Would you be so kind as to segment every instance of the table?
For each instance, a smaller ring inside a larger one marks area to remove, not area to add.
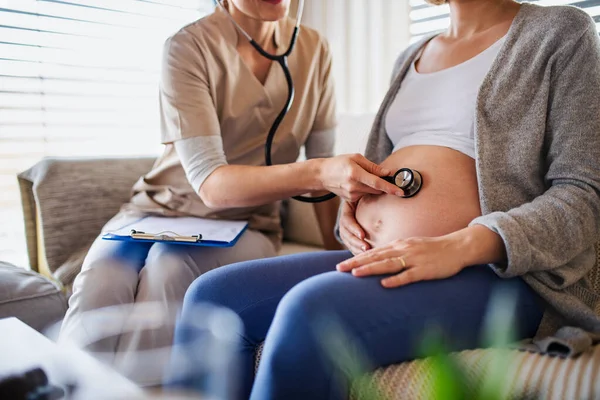
[[[98,361],[88,354],[74,347],[59,346],[16,318],[0,319],[0,377],[15,374],[21,374],[36,367],[41,367],[46,373],[51,384],[60,386],[70,383],[77,383],[77,389],[72,400],[86,399],[144,399],[144,392],[132,382]]]

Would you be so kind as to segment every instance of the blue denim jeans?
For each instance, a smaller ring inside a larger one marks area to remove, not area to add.
[[[507,288],[515,300],[514,329],[517,339],[534,336],[544,311],[540,298],[520,279],[501,280],[488,266],[473,266],[448,279],[422,282],[395,289],[385,289],[380,283],[381,277],[356,278],[349,274],[335,271],[336,264],[350,257],[349,252],[320,252],[244,262],[227,266],[204,274],[193,283],[186,294],[181,317],[183,321],[194,317],[191,312],[195,304],[208,302],[231,308],[241,317],[245,327],[239,351],[242,362],[243,376],[240,398],[256,400],[285,399],[347,399],[349,387],[343,367],[327,349],[344,348],[365,362],[362,367],[371,369],[418,358],[421,341],[434,326],[442,334],[448,351],[480,347],[482,329],[492,293],[499,287]],[[264,340],[265,344],[258,372],[254,375],[256,347]],[[176,345],[190,340],[183,329],[176,329]],[[193,387],[193,383],[178,381],[178,385]],[[175,353],[174,362],[185,355]]]

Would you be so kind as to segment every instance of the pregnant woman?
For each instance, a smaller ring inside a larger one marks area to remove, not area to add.
[[[185,298],[182,320],[192,319],[194,303],[211,302],[234,309],[247,325],[240,349],[245,373],[241,397],[255,400],[278,399],[347,399],[348,382],[339,379],[339,371],[323,352],[315,328],[322,319],[333,315],[364,351],[373,368],[410,360],[417,356],[417,346],[432,323],[442,330],[453,350],[477,347],[491,293],[499,286],[511,286],[516,302],[513,327],[518,338],[545,337],[568,325],[600,334],[600,295],[592,289],[588,276],[595,266],[595,247],[600,219],[600,45],[594,22],[584,12],[572,7],[544,7],[507,0],[450,0],[451,25],[447,32],[417,42],[400,55],[390,90],[378,114],[367,146],[367,158],[393,171],[405,166],[421,172],[424,184],[417,196],[407,199],[384,195],[366,195],[357,202],[342,204],[339,234],[351,252],[328,252],[241,263],[208,273],[193,283]],[[264,339],[265,345],[257,375],[253,375],[255,350]],[[183,330],[177,332],[176,341],[184,344],[189,338]]]

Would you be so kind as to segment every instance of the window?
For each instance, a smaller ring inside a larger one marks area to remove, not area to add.
[[[426,35],[444,30],[449,24],[449,5],[435,6],[428,5],[424,0],[410,0],[410,26],[411,42],[415,42]],[[596,0],[530,0],[527,2],[534,2],[543,5],[572,5],[577,6],[587,11],[594,19],[600,32],[600,3]]]
[[[157,89],[162,49],[165,39],[186,24],[213,10],[213,0],[0,0],[0,260],[27,266],[22,217],[15,174],[28,168],[44,156],[53,155],[84,156],[156,154],[159,147],[159,114],[157,110]]]

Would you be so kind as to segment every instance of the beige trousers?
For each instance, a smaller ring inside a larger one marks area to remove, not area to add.
[[[203,273],[225,265],[247,260],[273,257],[277,253],[271,241],[260,232],[247,230],[233,248],[217,248],[162,244],[103,241],[100,237],[93,244],[75,281],[68,311],[62,325],[60,341],[73,341],[101,359],[111,364],[120,372],[142,386],[153,386],[161,383],[164,369],[169,360],[169,348],[172,344],[174,323],[186,291],[190,284]],[[129,312],[134,304],[145,304],[151,307],[145,310],[148,318],[141,317],[136,311],[134,319]],[[159,326],[148,328],[148,320],[154,320]],[[150,362],[147,357],[154,349],[155,353]],[[110,334],[115,331],[122,334]]]

